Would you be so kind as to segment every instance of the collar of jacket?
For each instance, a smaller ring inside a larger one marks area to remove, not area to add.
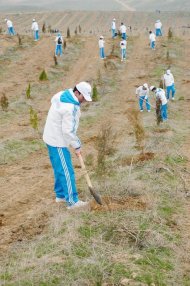
[[[80,106],[80,104],[73,92],[72,89],[68,89],[64,91],[63,92],[60,97],[60,101],[65,103],[69,103]]]

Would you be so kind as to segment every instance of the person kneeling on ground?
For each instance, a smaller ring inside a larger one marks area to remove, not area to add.
[[[139,102],[140,112],[143,112],[143,103],[146,102],[146,107],[148,112],[150,112],[150,106],[148,98],[149,94],[149,90],[148,85],[149,84],[145,83],[143,85],[138,87],[136,90],[136,95],[139,99]]]
[[[92,89],[89,83],[85,82],[80,82],[72,89],[68,89],[59,92],[52,97],[51,102],[51,106],[48,113],[43,135],[43,139],[47,146],[50,159],[54,172],[54,178],[55,180],[54,189],[56,196],[56,202],[66,202],[68,210],[69,209],[75,208],[87,205],[89,203],[79,200],[77,191],[74,171],[69,150],[69,146],[72,146],[75,150],[76,155],[79,155],[81,151],[81,143],[76,134],[79,123],[80,113],[80,105],[86,101],[92,101],[91,94]]]
[[[161,112],[161,115],[162,121],[167,121],[168,117],[167,112],[167,99],[165,93],[165,91],[164,90],[160,88],[156,88],[155,86],[151,86],[150,89],[151,91],[155,93],[156,97],[156,100],[160,100],[161,104],[160,108]]]

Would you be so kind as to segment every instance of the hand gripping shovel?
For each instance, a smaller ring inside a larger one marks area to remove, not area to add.
[[[81,154],[78,155],[78,156],[82,170],[86,171],[84,173],[84,174],[87,184],[91,194],[94,198],[97,203],[101,205],[102,205],[102,201],[100,196],[96,193],[92,186],[91,181],[85,166],[83,159]]]

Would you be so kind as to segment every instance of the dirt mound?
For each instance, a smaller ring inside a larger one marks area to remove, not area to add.
[[[124,198],[114,198],[107,196],[101,198],[102,200],[102,205],[97,204],[95,201],[91,201],[90,203],[90,207],[91,211],[107,211],[124,210],[128,210],[126,209],[133,210],[145,210],[147,206],[146,202],[142,199],[144,198],[140,196],[136,197],[129,196]]]
[[[130,163],[135,164],[139,162],[143,162],[145,161],[152,160],[155,156],[156,155],[152,152],[145,152],[147,153],[142,153],[138,155],[129,156],[123,157],[121,161],[121,165],[124,166],[128,165],[129,167],[130,165],[132,164]]]

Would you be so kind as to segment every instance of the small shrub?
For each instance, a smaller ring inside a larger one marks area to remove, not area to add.
[[[0,34],[2,34],[3,30],[1,26],[0,29]]]
[[[67,45],[66,40],[64,40],[63,47],[65,51]]]
[[[8,110],[8,106],[9,104],[8,99],[5,94],[3,94],[0,101],[1,105],[3,111],[7,111]]]
[[[51,33],[51,25],[49,25],[48,28],[48,32]]]
[[[157,125],[158,125],[162,122],[161,111],[161,103],[160,99],[157,99],[156,102],[156,113]]]
[[[96,85],[94,83],[93,87],[92,96],[92,100],[94,101],[98,101],[98,93]]]
[[[48,80],[48,78],[45,70],[43,70],[40,75],[39,78],[40,81],[44,81]]]
[[[18,34],[17,34],[19,47],[20,46],[22,45],[22,40],[20,35]]]
[[[173,38],[173,34],[171,26],[168,31],[168,40],[172,39]]]
[[[169,61],[170,59],[170,54],[168,49],[166,55],[166,60]]]
[[[71,38],[69,26],[67,29],[67,38]]]
[[[78,33],[77,26],[74,32],[76,36]]]
[[[43,33],[46,33],[46,25],[47,24],[43,23],[42,30]]]
[[[97,84],[102,85],[103,82],[101,73],[100,68],[97,73]]]
[[[79,26],[79,33],[83,32],[82,31],[82,29],[80,25]]]
[[[26,98],[29,99],[31,98],[31,87],[30,82],[26,91]]]
[[[54,55],[54,60],[55,66],[59,64],[58,63],[57,57],[58,56]]]
[[[30,115],[30,123],[33,129],[37,130],[38,128],[38,119],[37,112],[34,110],[33,109],[31,106],[29,111]]]

